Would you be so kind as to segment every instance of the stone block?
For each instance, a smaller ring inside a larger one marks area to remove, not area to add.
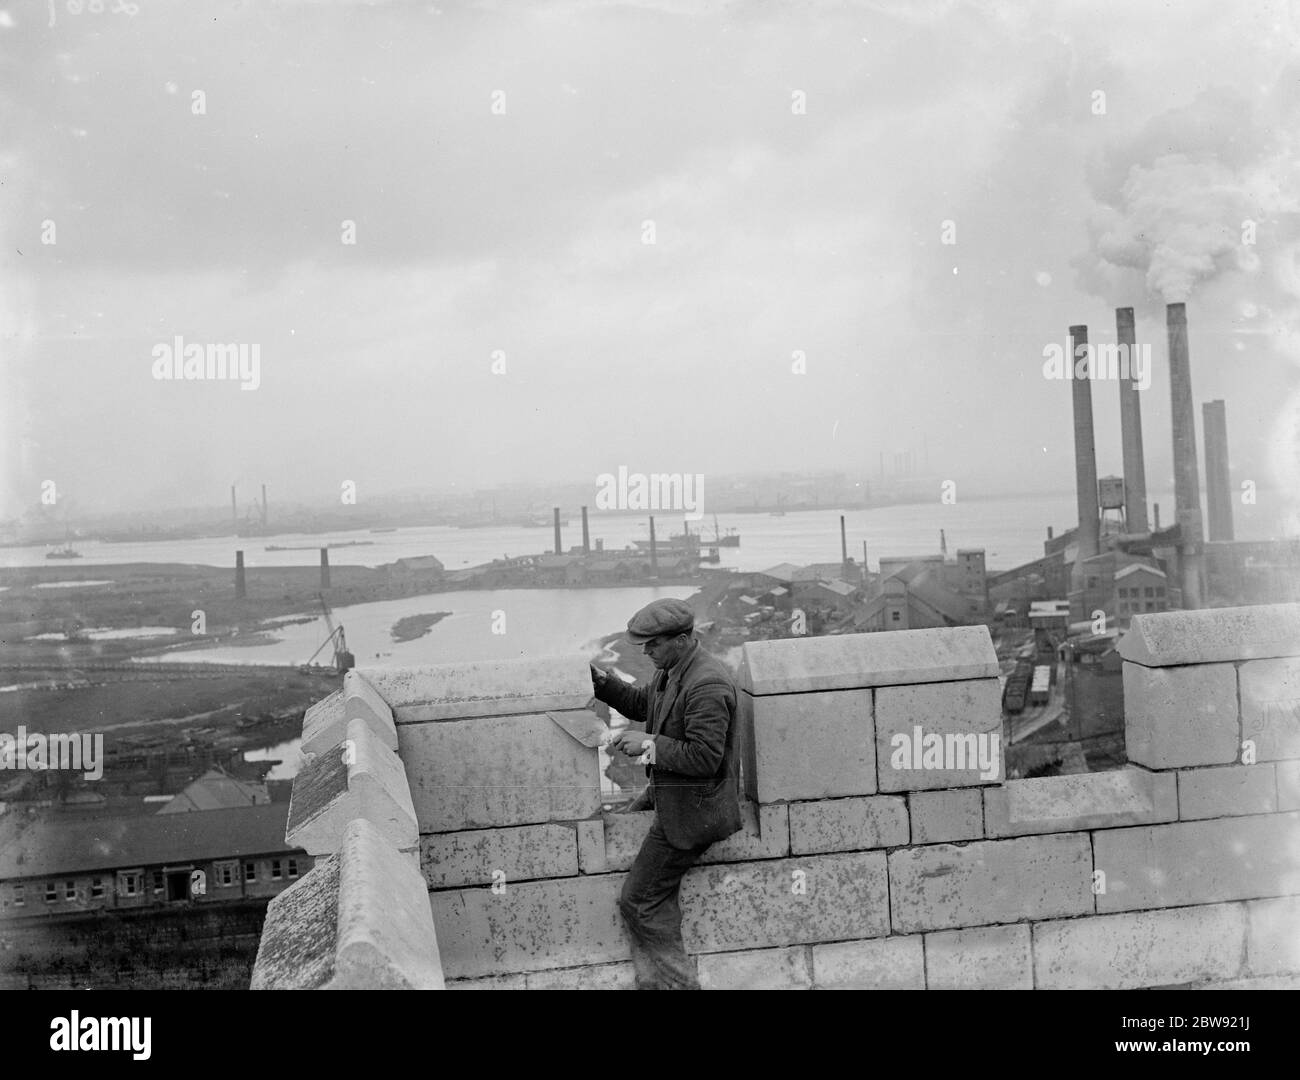
[[[893,936],[871,940],[838,942],[812,945],[813,982],[817,990],[925,990],[924,954],[922,934],[905,936]]]
[[[880,792],[954,788],[999,782],[1004,776],[1001,736],[1001,695],[996,678],[880,688],[875,693],[876,755]],[[940,753],[935,760],[954,767],[945,768],[923,767],[931,763],[929,748],[933,744]]]
[[[590,819],[577,822],[578,865],[581,873],[586,874],[604,873],[616,868],[610,867],[606,855],[605,832],[604,822],[600,819]]]
[[[882,851],[850,854],[811,856],[779,860],[699,866],[688,871],[682,885],[683,936],[688,952],[713,952],[882,936],[889,932],[888,901],[885,856]]]
[[[752,803],[741,802],[742,831],[709,847],[698,861],[702,865],[729,862],[782,858],[790,854],[787,806],[782,804],[756,806]],[[609,871],[624,871],[630,867],[654,819],[653,810],[633,813],[603,813],[604,847],[604,870]]]
[[[1192,666],[1149,668],[1125,661],[1123,670],[1126,751],[1129,761],[1153,770],[1232,763],[1239,758],[1239,735],[1236,668],[1227,663]]]
[[[986,927],[925,934],[925,950],[927,985],[931,990],[1033,990],[1033,975],[1030,926],[1026,922],[1014,925]]]
[[[1000,669],[987,627],[980,626],[946,628],[795,638],[744,643],[738,686],[754,696],[877,687],[892,685],[996,677]]]
[[[328,857],[317,861],[311,871],[269,901],[250,984],[251,990],[312,990],[322,988],[333,975],[338,915],[338,859]]]
[[[343,743],[303,766],[294,781],[286,830],[286,840],[313,855],[332,854],[338,850],[347,822],[362,816],[371,822],[396,849],[414,851],[418,842],[415,814],[401,761],[372,731],[363,719],[349,721]]]
[[[945,790],[910,792],[907,797],[911,831],[911,843],[916,845],[964,841],[984,838],[983,795],[980,789],[951,789]]]
[[[530,879],[555,878],[575,875],[579,872],[577,831],[573,826],[557,824],[538,825],[429,835],[420,838],[421,868],[430,889],[435,889],[492,883],[496,880],[511,883]],[[505,877],[494,877],[498,872]]]
[[[1260,762],[1300,758],[1300,658],[1294,656],[1284,659],[1260,660],[1243,663],[1239,668],[1242,740],[1252,740],[1255,745],[1255,761]]]
[[[338,919],[334,971],[329,989],[443,990],[443,977],[436,934],[424,879],[414,865],[388,841],[383,830],[362,817],[348,822],[339,856]]]
[[[635,989],[635,969],[629,961],[625,963],[606,964],[529,973],[525,977],[528,990],[584,990],[623,991]]]
[[[855,851],[904,845],[908,843],[909,835],[906,801],[900,796],[874,796],[789,803],[790,839],[791,853],[795,855],[829,852]]]
[[[1300,895],[1246,902],[1248,935],[1247,950],[1247,972],[1252,975],[1270,975],[1300,973]]]
[[[337,746],[345,736],[346,720],[343,698],[343,692],[339,689],[307,708],[304,718],[300,751],[307,760]]]
[[[1300,832],[1300,813],[1291,813],[1192,821],[1128,829],[1100,831],[1094,834],[1095,868],[1105,873],[1106,891],[1097,896],[1097,910],[1104,912],[1196,905],[1300,893],[1300,857],[1296,839]]]
[[[397,725],[452,719],[513,714],[537,714],[552,710],[583,709],[594,697],[588,662],[579,655],[510,660],[480,661],[395,668],[366,668],[358,670],[392,709]]]
[[[1194,983],[1202,980],[1235,978],[1241,971],[1246,929],[1245,910],[1238,903],[1044,922],[1033,927],[1033,949],[1036,986],[1040,989],[1126,989]]]
[[[808,990],[812,982],[806,947],[767,949],[703,955],[697,958],[701,990]]]
[[[625,874],[606,874],[509,885],[499,894],[486,887],[432,892],[429,897],[440,946],[444,974],[449,978],[467,978],[628,961],[631,956],[616,903]]]
[[[1185,770],[1177,772],[1179,816],[1182,820],[1188,820],[1269,813],[1277,811],[1277,791],[1275,766],[1266,764],[1227,766]]]
[[[346,824],[338,854],[318,860],[310,872],[269,902],[250,988],[254,989],[443,989],[438,943],[423,878],[405,853],[399,852],[371,822],[359,817]]]
[[[1106,772],[1015,780],[984,789],[986,833],[992,837],[1080,831],[1173,821],[1178,817],[1177,785],[1174,773],[1158,773],[1129,768]]]
[[[1283,761],[1275,764],[1278,793],[1278,811],[1300,810],[1300,761]]]
[[[873,794],[877,791],[875,746],[871,690],[860,689],[817,693],[794,694],[755,698],[752,702],[756,767],[755,780],[758,801],[765,803],[790,800]]]
[[[1290,603],[1143,614],[1134,615],[1129,630],[1120,640],[1119,651],[1124,660],[1150,667],[1228,662],[1249,659],[1300,656],[1300,604]]]
[[[418,724],[399,722],[400,748],[421,833],[430,833],[586,819],[600,810],[602,798],[597,750],[579,745],[543,713],[485,717]]]
[[[343,703],[346,720],[361,719],[367,722],[376,736],[393,750],[397,749],[395,722],[391,708],[372,685],[354,668],[345,674],[343,690]]]
[[[933,930],[1091,913],[1094,909],[1091,887],[1092,855],[1088,834],[1072,833],[975,842],[961,846],[939,845],[897,850],[888,855],[893,928],[898,932]]]

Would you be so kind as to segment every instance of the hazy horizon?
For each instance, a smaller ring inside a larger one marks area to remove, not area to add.
[[[959,2],[693,6],[666,0],[619,4],[225,2],[193,5],[152,1],[133,14],[70,12],[64,3],[0,6],[4,241],[0,259],[0,521],[39,510],[44,482],[85,514],[224,504],[231,483],[292,503],[321,504],[350,481],[358,495],[522,483],[563,487],[618,470],[709,475],[827,471],[873,479],[880,456],[910,451],[961,492],[1048,494],[1074,489],[1070,383],[1043,377],[1044,349],[1086,323],[1093,343],[1115,341],[1115,307],[1132,305],[1153,365],[1142,417],[1149,491],[1172,487],[1164,304],[1186,301],[1203,483],[1202,401],[1225,399],[1232,480],[1290,493],[1300,485],[1300,25],[1290,5],[1059,3],[1049,9]],[[256,379],[159,379],[159,359],[180,337],[187,344],[256,346]],[[1093,385],[1098,474],[1121,474],[1117,385]]]

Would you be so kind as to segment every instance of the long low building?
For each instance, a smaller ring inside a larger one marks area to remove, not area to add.
[[[313,857],[285,842],[288,803],[272,803],[223,809],[129,817],[77,820],[58,813],[0,821],[0,919],[70,913],[100,909],[121,909],[190,901],[208,903],[275,895],[313,867]]]

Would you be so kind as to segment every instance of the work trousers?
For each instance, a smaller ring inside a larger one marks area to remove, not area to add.
[[[618,904],[630,936],[637,989],[700,989],[694,967],[684,948],[681,931],[680,886],[683,875],[710,845],[706,844],[687,850],[672,847],[655,818],[624,883]]]

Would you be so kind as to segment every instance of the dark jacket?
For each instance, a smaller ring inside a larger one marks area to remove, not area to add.
[[[633,686],[611,676],[595,694],[630,720],[646,724],[646,732],[656,736],[656,765],[648,767],[653,801],[660,826],[670,844],[684,850],[719,841],[740,830],[737,704],[737,693],[727,670],[697,643],[671,672],[658,671],[650,686]]]

